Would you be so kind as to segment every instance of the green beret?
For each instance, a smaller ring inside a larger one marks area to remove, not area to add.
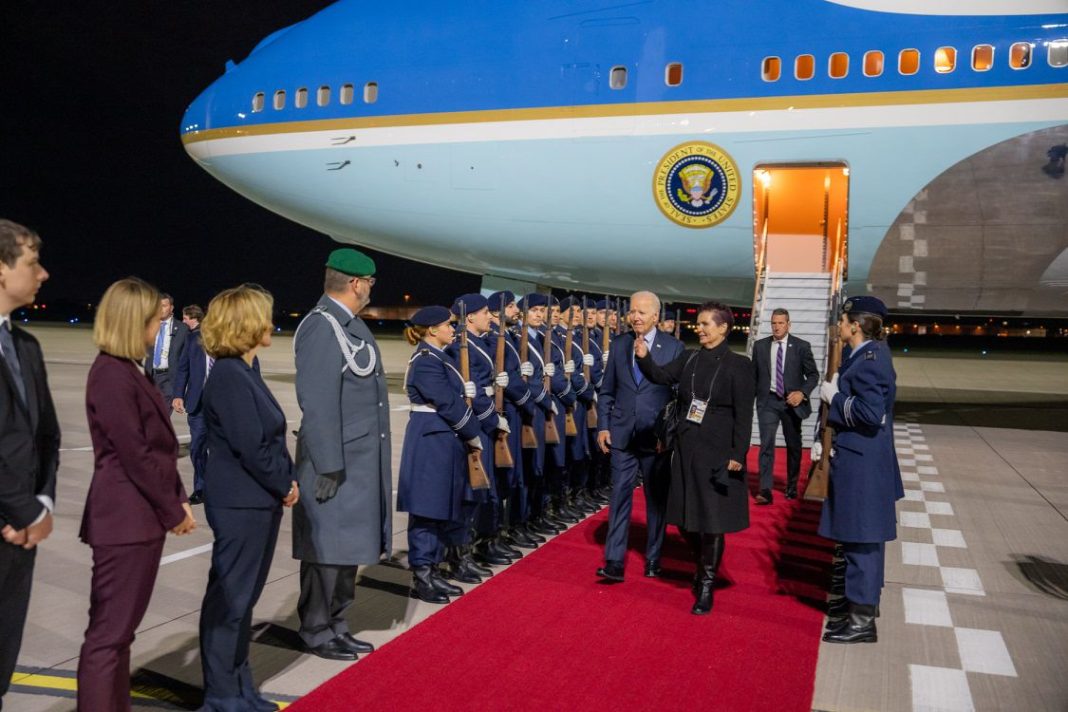
[[[375,274],[375,265],[373,259],[353,248],[340,248],[330,253],[326,266],[335,270],[351,276],[367,277]]]

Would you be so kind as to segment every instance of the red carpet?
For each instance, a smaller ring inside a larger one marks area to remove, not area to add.
[[[673,527],[668,529],[663,558],[665,579],[646,579],[642,575],[645,530],[643,493],[637,490],[624,584],[601,584],[594,574],[602,559],[607,509],[571,529],[294,703],[289,709],[300,711],[422,709],[435,710],[730,710],[810,710],[823,613],[818,607],[830,557],[830,544],[814,534],[820,506],[781,498],[785,451],[777,454],[778,488],[773,506],[751,506],[751,528],[728,536],[721,574],[726,584],[717,590],[713,613],[702,617],[690,615],[693,568],[687,548]],[[749,455],[749,472],[757,471],[755,448]]]

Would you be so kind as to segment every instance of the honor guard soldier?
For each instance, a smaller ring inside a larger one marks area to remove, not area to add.
[[[476,583],[481,581],[480,576],[492,576],[492,570],[478,566],[471,558],[471,533],[474,529],[479,539],[474,552],[474,558],[486,565],[505,565],[522,557],[522,552],[498,540],[499,516],[499,502],[494,477],[494,454],[492,446],[499,431],[510,431],[506,420],[496,412],[494,400],[496,385],[506,386],[509,380],[507,373],[497,374],[490,348],[484,337],[488,332],[491,320],[487,298],[476,292],[458,297],[450,310],[456,319],[462,319],[457,328],[466,329],[466,344],[469,368],[468,379],[475,384],[476,392],[472,407],[483,429],[482,465],[491,480],[491,489],[476,492],[469,487],[465,490],[464,501],[467,525],[456,532],[450,544],[454,549],[449,560],[453,578],[461,582]],[[462,341],[458,336],[446,349],[456,362],[462,364],[461,355]]]
[[[504,415],[510,428],[508,442],[513,462],[510,468],[498,467],[495,471],[504,541],[514,547],[533,549],[546,540],[542,537],[527,532],[515,515],[525,484],[525,477],[522,438],[523,425],[533,420],[539,408],[531,388],[523,377],[523,365],[521,361],[519,340],[511,328],[517,325],[519,311],[514,293],[506,290],[493,293],[488,298],[492,324],[486,339],[491,355],[497,355],[498,341],[504,341],[504,371],[508,377],[507,384],[504,388]],[[527,372],[533,373],[532,365]]]
[[[567,467],[562,506],[581,518],[601,509],[585,496],[589,467],[589,441],[588,416],[590,408],[595,408],[595,390],[585,375],[585,369],[592,365],[593,359],[582,348],[583,318],[582,299],[571,296],[561,302],[562,350],[570,371],[571,388],[577,399],[571,410],[575,429],[574,435],[568,436]]]
[[[604,368],[607,361],[611,338],[611,330],[606,328],[608,299],[594,301],[587,315],[590,329],[590,352],[594,359],[594,364],[591,368],[591,379],[598,397],[602,388],[604,377]],[[588,491],[591,500],[600,505],[608,505],[611,486],[609,459],[597,445],[597,427],[590,427],[589,431],[590,451],[590,469]]]
[[[528,531],[538,535],[553,535],[566,530],[566,524],[550,517],[545,504],[547,495],[546,482],[551,470],[556,467],[556,451],[562,466],[563,456],[563,443],[558,434],[562,429],[562,420],[558,424],[557,417],[562,418],[562,412],[552,394],[552,379],[557,378],[555,365],[550,357],[546,362],[542,332],[546,327],[550,295],[531,293],[524,297],[522,306],[527,320],[522,326],[521,341],[524,337],[528,340],[527,360],[522,367],[531,373],[527,382],[540,409],[531,423],[537,440],[537,447],[533,450],[524,449],[524,472],[528,473],[525,505],[522,520],[526,522]],[[549,443],[550,424],[560,444]],[[561,372],[559,379],[564,380]]]
[[[343,248],[331,252],[325,267],[324,292],[316,307],[302,320],[294,337],[297,401],[303,413],[297,445],[297,473],[300,490],[305,493],[293,510],[293,557],[301,561],[299,610],[301,639],[311,652],[327,659],[352,660],[357,653],[374,650],[371,645],[351,637],[344,613],[354,600],[357,566],[375,564],[390,554],[392,538],[390,414],[385,373],[377,344],[366,323],[358,315],[368,304],[376,270],[372,259],[355,249]]]
[[[565,526],[578,522],[583,518],[583,514],[566,506],[566,484],[568,480],[569,446],[573,444],[574,438],[568,438],[568,420],[572,421],[573,428],[574,407],[578,399],[571,380],[576,368],[574,360],[564,354],[566,331],[561,322],[561,302],[550,295],[546,323],[542,338],[548,338],[553,373],[550,376],[551,391],[556,407],[554,418],[559,436],[559,444],[549,446],[549,455],[547,459],[546,482],[547,511],[550,518]]]
[[[831,620],[822,640],[837,643],[877,642],[875,621],[884,580],[885,542],[896,539],[895,501],[903,496],[893,443],[892,420],[896,380],[888,349],[881,345],[884,339],[883,322],[887,313],[884,303],[875,297],[859,296],[845,302],[838,325],[840,339],[850,348],[835,377],[820,384],[820,398],[828,404],[828,422],[834,429],[828,497],[824,502],[818,534],[839,542],[845,555],[844,598],[828,607]]]
[[[462,594],[462,589],[447,582],[436,570],[443,560],[445,547],[458,528],[465,527],[464,493],[468,486],[468,453],[481,451],[484,446],[482,426],[465,398],[473,399],[478,395],[474,383],[463,380],[458,365],[446,350],[454,336],[450,310],[440,306],[429,306],[416,311],[404,336],[416,348],[405,373],[404,383],[411,409],[402,451],[397,497],[397,510],[409,513],[408,534],[409,566],[413,574],[412,596],[429,603],[448,603],[449,597]]]

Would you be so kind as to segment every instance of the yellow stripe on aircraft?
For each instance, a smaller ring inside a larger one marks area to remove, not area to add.
[[[594,118],[677,114],[865,107],[1068,98],[1068,83],[974,88],[764,97],[729,99],[587,105],[411,114],[281,122],[189,132],[181,136],[184,144],[226,138],[320,131],[516,121]]]

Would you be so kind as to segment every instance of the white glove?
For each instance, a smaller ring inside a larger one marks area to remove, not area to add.
[[[574,360],[567,360],[564,364],[564,374],[570,375],[575,372],[576,366]]]
[[[602,359],[603,365],[607,365],[609,357],[609,354],[606,350],[602,355]]]
[[[497,429],[504,432],[509,433],[511,432],[508,424],[506,419],[502,416],[498,415],[497,425]]]
[[[583,356],[583,363],[585,366],[592,367],[594,364],[594,358],[592,353],[588,353]]]
[[[555,368],[555,364],[550,362],[545,365],[544,370],[544,374],[550,377],[554,377],[556,372]]]
[[[466,444],[472,448],[478,450],[482,450],[482,443],[480,437],[474,437],[466,441]]]
[[[532,363],[528,361],[525,361],[521,363],[520,371],[521,375],[526,377],[530,377],[534,375],[534,368]]]
[[[822,442],[819,440],[815,440],[812,445],[810,453],[811,461],[815,462],[819,461],[822,457]]]
[[[507,372],[502,371],[497,374],[495,381],[496,385],[502,388],[506,388],[509,384],[509,377]]]
[[[838,374],[833,374],[831,381],[822,381],[820,388],[820,396],[822,401],[830,404],[835,396],[839,392],[838,383]]]
[[[471,381],[466,381],[464,384],[464,393],[465,397],[470,398],[474,398],[477,393],[476,385]]]
[[[495,397],[495,390],[493,386],[487,386],[483,388],[484,394],[488,397]]]
[[[559,411],[555,401],[552,401],[550,404],[551,410],[554,415],[558,415]]]

